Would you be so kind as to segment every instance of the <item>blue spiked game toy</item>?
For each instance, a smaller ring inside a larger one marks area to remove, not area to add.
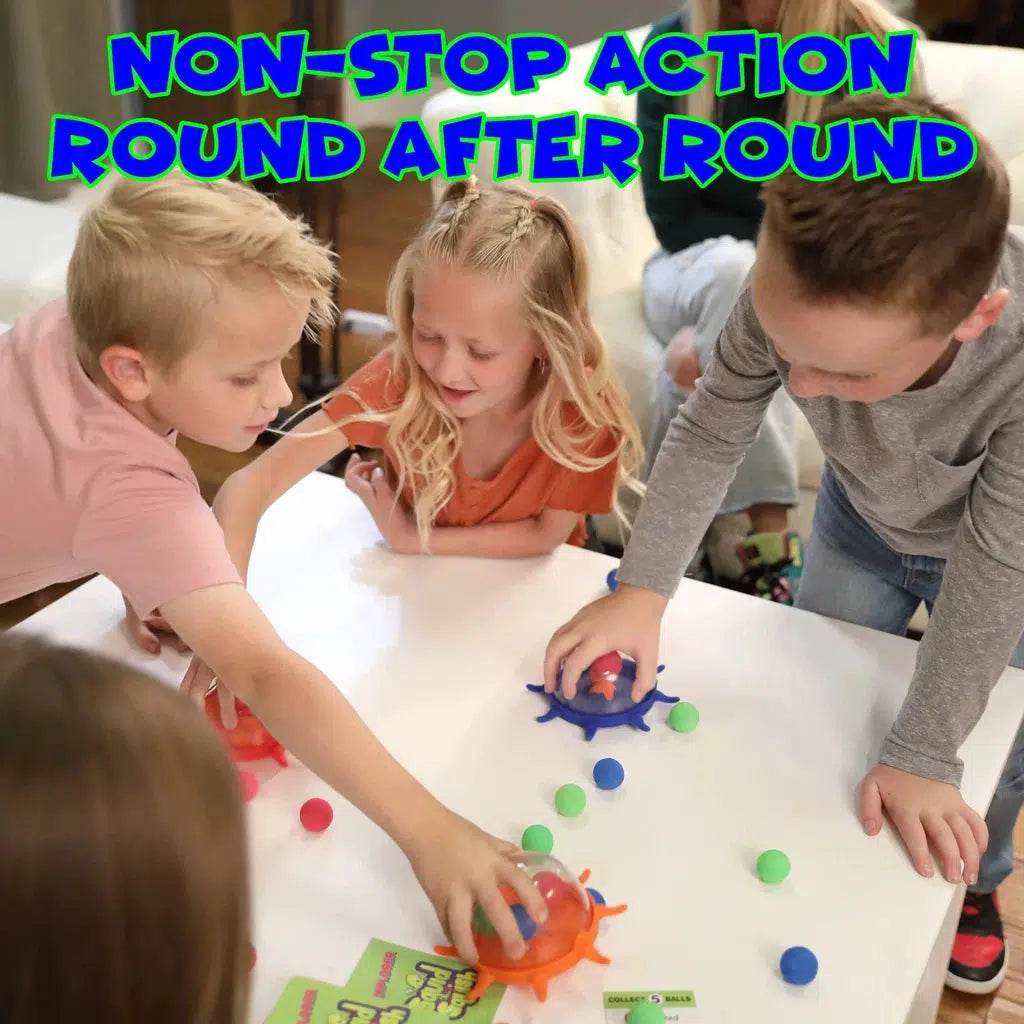
[[[680,698],[668,696],[655,687],[638,704],[632,700],[631,692],[636,676],[636,662],[615,651],[597,658],[581,678],[577,694],[570,701],[561,692],[562,670],[558,671],[556,691],[546,695],[543,685],[528,685],[527,690],[542,694],[549,700],[549,710],[536,720],[541,723],[560,719],[583,728],[585,740],[590,741],[599,729],[628,725],[645,732],[651,730],[644,720],[646,715],[656,703],[676,703]],[[660,674],[665,668],[661,664],[656,671]]]

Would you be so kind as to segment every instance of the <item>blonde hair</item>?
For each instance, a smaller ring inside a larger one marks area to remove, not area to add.
[[[187,353],[209,306],[227,284],[241,283],[261,272],[298,306],[311,305],[306,328],[314,337],[337,316],[333,298],[337,275],[333,253],[315,240],[302,219],[290,216],[273,200],[249,185],[226,180],[203,181],[175,172],[151,181],[121,179],[83,216],[67,273],[68,312],[77,337],[79,358],[90,375],[98,373],[100,353],[112,345],[129,345],[154,361],[162,369],[169,370]]]
[[[642,440],[625,393],[613,373],[605,344],[592,321],[588,305],[589,269],[583,241],[566,209],[554,200],[506,182],[480,190],[475,178],[450,184],[435,211],[399,258],[388,287],[388,314],[397,334],[392,346],[394,375],[404,391],[400,404],[386,411],[361,413],[337,422],[337,429],[357,420],[388,424],[388,440],[397,462],[398,494],[408,485],[413,497],[413,509],[423,549],[429,551],[429,531],[455,491],[455,464],[461,445],[461,426],[415,360],[411,347],[414,276],[423,265],[440,262],[515,283],[521,289],[523,317],[543,348],[543,358],[534,364],[530,383],[535,394],[531,425],[533,436],[542,451],[556,463],[579,472],[592,472],[615,460],[618,466],[617,486],[643,492],[638,479],[642,458]],[[616,442],[613,453],[599,456],[584,454],[610,430]],[[580,413],[575,422],[567,425],[563,413],[568,402]],[[622,524],[626,522],[616,492],[614,510]]]
[[[223,741],[182,693],[115,661],[36,637],[0,635],[0,935],[0,1004],[6,1024],[77,1020],[126,1024],[245,1024],[249,996],[250,922],[248,858],[244,815],[237,776]]]
[[[776,28],[785,44],[805,34],[826,35],[842,40],[852,35],[868,33],[882,40],[887,34],[917,29],[873,0],[782,0]],[[740,25],[733,10],[740,0],[692,0],[687,5],[690,11],[690,34],[702,42],[709,33],[735,29]],[[688,117],[716,123],[719,99],[716,95],[717,59],[710,55],[696,62],[708,74],[701,86],[685,97]],[[789,89],[786,94],[784,125],[788,127],[797,122],[818,123],[825,106],[836,97],[829,95],[808,95]],[[910,93],[923,91],[923,75],[916,61]]]

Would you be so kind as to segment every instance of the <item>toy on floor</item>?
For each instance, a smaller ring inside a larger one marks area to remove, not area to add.
[[[542,723],[558,718],[583,728],[585,739],[589,742],[599,729],[628,725],[645,732],[651,731],[643,718],[657,702],[675,704],[680,698],[667,696],[655,687],[638,703],[632,702],[631,691],[636,675],[636,662],[615,652],[611,652],[595,660],[581,679],[576,696],[568,701],[561,692],[562,670],[558,673],[556,691],[551,694],[545,694],[543,685],[527,685],[529,691],[543,694],[549,699],[549,711],[536,719]],[[665,666],[657,666],[659,675]]]
[[[284,747],[277,741],[254,715],[248,707],[236,698],[235,707],[238,722],[235,728],[229,730],[222,724],[218,694],[213,690],[207,696],[205,702],[206,715],[211,724],[225,737],[231,750],[232,757],[237,761],[254,761],[269,757],[284,767],[288,764]]]
[[[506,956],[500,939],[480,910],[474,915],[474,940],[478,950],[477,983],[467,996],[468,1002],[477,999],[494,983],[532,987],[539,1000],[545,1001],[549,982],[585,959],[604,965],[611,962],[596,951],[594,944],[602,918],[626,912],[626,905],[610,908],[596,901],[583,886],[589,876],[589,870],[576,880],[565,866],[553,858],[541,854],[524,853],[517,862],[517,866],[528,874],[543,896],[548,907],[548,918],[544,925],[538,927],[527,914],[516,893],[509,887],[502,887],[502,893],[520,925],[527,947],[525,955],[517,961]],[[435,951],[444,956],[458,955],[453,947],[437,947]]]

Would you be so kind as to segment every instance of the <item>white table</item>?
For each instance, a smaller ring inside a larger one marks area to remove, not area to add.
[[[556,626],[603,590],[612,559],[568,547],[549,558],[507,562],[400,557],[381,548],[373,521],[340,481],[316,473],[279,500],[262,524],[251,569],[251,590],[288,641],[336,680],[390,749],[445,802],[492,831],[517,841],[525,825],[546,822],[555,833],[555,853],[575,871],[593,870],[591,884],[629,911],[604,923],[597,947],[613,960],[607,968],[586,962],[554,983],[544,1005],[527,992],[508,991],[498,1019],[513,1024],[582,1024],[603,1021],[602,991],[684,988],[696,994],[693,1022],[780,1024],[896,1024],[933,1021],[961,893],[954,885],[917,877],[893,832],[864,837],[855,816],[854,792],[899,704],[912,670],[915,644],[692,582],[684,582],[664,621],[661,689],[698,705],[702,724],[689,736],[668,729],[664,704],[650,714],[651,733],[612,729],[586,744],[581,731],[563,722],[535,723],[546,704],[525,685],[538,680],[544,646]],[[296,817],[301,802],[327,788],[301,766],[280,769],[268,763],[257,766],[263,789],[251,807],[257,964],[251,1022],[262,1022],[290,978],[300,974],[343,985],[371,937],[428,950],[441,939],[433,915],[398,851],[379,831],[337,798],[333,827],[319,838],[304,835]],[[18,627],[113,653],[177,682],[186,659],[133,653],[121,631],[122,608],[115,588],[97,578]],[[1009,669],[966,747],[965,799],[985,808],[1024,707],[1022,675]],[[789,945],[807,945],[819,956],[819,978],[806,989],[790,987],[777,975],[778,956]],[[757,853],[775,846],[790,854],[794,870],[783,886],[764,887],[753,872]],[[588,792],[588,808],[578,819],[559,819],[552,808],[555,788],[574,780]],[[602,794],[590,780],[592,764],[603,755],[617,756],[628,774],[621,790]]]

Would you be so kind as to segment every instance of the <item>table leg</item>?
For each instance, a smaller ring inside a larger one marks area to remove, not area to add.
[[[922,975],[918,989],[904,1024],[934,1024],[937,1017],[944,986],[945,976],[963,901],[964,887],[961,886],[952,900],[927,965]]]

